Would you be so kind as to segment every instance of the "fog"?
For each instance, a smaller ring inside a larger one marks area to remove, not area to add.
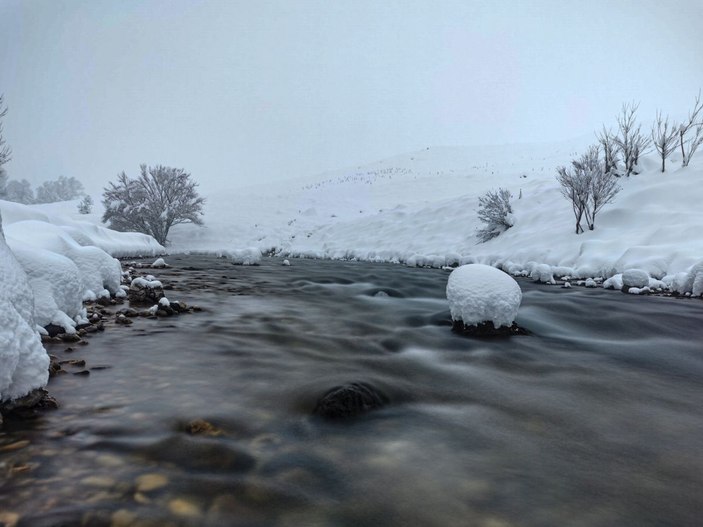
[[[703,2],[679,1],[675,7],[659,1],[479,1],[189,1],[107,1],[1,0],[0,5],[0,89],[10,110],[4,122],[5,136],[15,154],[6,168],[11,177],[36,183],[62,175],[78,177],[94,193],[122,170],[135,176],[141,163],[186,167],[206,190],[305,176],[431,146],[553,141],[590,134],[603,123],[612,124],[622,102],[639,101],[641,118],[650,120],[658,108],[673,116],[685,114],[703,83]]]

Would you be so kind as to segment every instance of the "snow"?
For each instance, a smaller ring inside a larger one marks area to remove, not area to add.
[[[2,272],[2,287],[0,287],[0,401],[11,400],[25,395],[34,389],[45,386],[48,379],[49,358],[41,343],[34,318],[34,297],[26,274],[6,243],[2,230],[2,218],[0,214],[0,268]]]
[[[622,279],[623,285],[627,287],[642,288],[648,286],[650,281],[650,277],[648,272],[641,269],[627,269],[622,275]]]
[[[493,267],[481,264],[468,264],[456,268],[449,276],[446,292],[452,319],[456,321],[461,320],[466,325],[477,325],[484,322],[491,321],[495,328],[503,326],[511,326],[515,319],[522,297],[521,289],[515,280],[507,274]]]
[[[152,268],[164,268],[168,266],[163,258],[157,258],[151,265]]]
[[[409,265],[439,267],[478,262],[498,267],[516,276],[529,276],[537,264],[549,266],[553,277],[569,276],[574,279],[607,278],[630,269],[641,269],[657,280],[687,271],[703,258],[703,208],[699,207],[703,199],[703,152],[697,154],[688,168],[680,168],[680,160],[674,154],[664,175],[659,170],[660,163],[651,155],[640,160],[641,173],[619,180],[622,190],[612,204],[606,205],[597,218],[595,230],[575,235],[570,203],[561,196],[555,177],[557,165],[566,165],[594,139],[590,136],[562,143],[481,147],[434,147],[360,166],[291,181],[242,189],[202,188],[207,201],[203,228],[181,224],[172,230],[173,251],[218,251],[224,248],[256,247],[264,253],[272,252],[284,258],[304,257],[393,262]],[[488,190],[504,187],[512,191],[514,226],[487,243],[478,243],[475,232],[483,226],[477,219],[478,198]]]
[[[549,265],[543,264],[536,264],[533,268],[530,274],[530,278],[535,281],[548,284],[554,284],[556,283],[554,279],[552,269]]]
[[[147,288],[153,289],[156,288],[162,288],[163,286],[161,282],[157,280],[155,280],[153,276],[149,275],[146,278],[138,277],[132,280],[131,285],[132,287]]]

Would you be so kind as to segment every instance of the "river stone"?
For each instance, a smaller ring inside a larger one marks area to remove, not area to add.
[[[222,441],[212,438],[207,438],[200,436],[187,436],[179,434],[157,442],[145,448],[143,453],[147,459],[164,462],[174,463],[181,467],[197,470],[228,472],[237,471],[248,471],[252,469],[256,462],[255,458],[244,451],[233,447]]]
[[[457,333],[467,336],[474,337],[506,337],[516,335],[529,335],[528,331],[514,323],[510,326],[502,326],[496,329],[492,322],[486,322],[476,325],[466,325],[460,320],[454,320],[452,326],[452,330]]]
[[[136,480],[136,489],[138,492],[145,493],[153,491],[163,487],[167,485],[169,481],[167,477],[161,474],[155,473],[150,473],[139,476]]]
[[[341,419],[352,418],[387,405],[389,401],[388,397],[374,386],[364,382],[353,382],[332,388],[320,397],[314,410],[313,414],[326,419]]]

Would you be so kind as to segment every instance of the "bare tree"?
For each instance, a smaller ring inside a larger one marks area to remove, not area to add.
[[[702,102],[700,89],[696,98],[693,110],[689,113],[687,121],[681,124],[678,132],[680,145],[682,156],[682,166],[687,167],[693,155],[697,149],[703,142],[703,115],[701,115],[703,111],[703,100]],[[687,138],[690,131],[694,131],[693,137]]]
[[[191,180],[191,175],[182,169],[161,166],[149,167],[143,164],[138,179],[129,179],[124,172],[118,175],[117,183],[111,182],[109,187],[103,190],[103,203],[105,210],[101,221],[108,223],[111,228],[121,231],[136,231],[152,235],[159,243],[165,244],[171,227],[178,224],[187,223],[202,225],[201,217],[204,200],[196,191],[197,183]]]
[[[630,103],[623,104],[620,115],[617,116],[618,130],[618,134],[614,139],[624,163],[625,175],[630,176],[635,170],[640,156],[646,153],[651,141],[641,133],[641,125],[636,122],[636,113],[640,104]]]
[[[479,198],[478,219],[487,226],[477,231],[477,236],[482,243],[496,237],[506,230],[513,226],[512,207],[510,202],[511,194],[507,189],[500,188],[496,190],[489,191]]]
[[[657,111],[655,124],[653,124],[651,133],[652,143],[661,158],[662,163],[661,168],[661,173],[665,172],[665,160],[677,149],[678,129],[674,124],[669,122],[669,117],[663,118],[661,112]]]
[[[596,215],[607,204],[612,202],[615,196],[620,190],[614,172],[606,172],[604,164],[599,159],[599,150],[597,146],[591,146],[578,162],[580,168],[588,185],[588,197],[584,211],[584,213],[589,230],[594,230]]]
[[[571,204],[575,219],[575,233],[580,234],[583,230],[581,222],[588,199],[588,185],[580,172],[575,167],[572,161],[572,168],[562,167],[557,167],[557,180],[561,187],[561,193]]]
[[[596,134],[599,143],[604,153],[604,169],[606,173],[617,173],[618,155],[618,147],[615,136],[610,129],[606,129],[604,125],[601,131]]]
[[[0,167],[10,161],[12,152],[10,147],[7,145],[3,136],[3,129],[2,118],[4,118],[8,110],[6,105],[3,110],[4,102],[4,96],[0,94]]]
[[[620,189],[616,182],[616,175],[614,171],[606,172],[604,163],[599,160],[599,146],[591,146],[579,159],[573,160],[570,169],[563,167],[557,168],[557,180],[561,187],[561,194],[571,202],[575,220],[575,234],[585,232],[580,221],[585,218],[589,230],[594,230],[596,216],[606,204],[611,203]]]

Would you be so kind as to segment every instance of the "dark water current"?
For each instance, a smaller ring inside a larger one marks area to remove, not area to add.
[[[83,358],[91,366],[112,366],[84,376],[62,375],[48,386],[63,407],[31,422],[9,423],[0,436],[0,443],[15,449],[0,452],[0,521],[40,527],[65,525],[164,526],[532,526],[703,526],[703,302],[655,297],[644,298],[601,290],[563,289],[520,282],[525,295],[517,322],[534,334],[496,340],[473,340],[451,333],[444,290],[448,272],[380,264],[294,260],[290,268],[271,258],[256,267],[233,266],[227,260],[190,256],[167,258],[173,268],[154,273],[173,288],[166,296],[204,307],[205,312],[159,320],[137,319],[131,327],[112,326],[69,354],[59,345],[49,350],[63,358]],[[318,397],[334,385],[363,380],[385,391],[392,404],[347,423],[326,422],[309,416]],[[183,428],[192,419],[204,419],[221,431],[219,435],[189,435]]]

